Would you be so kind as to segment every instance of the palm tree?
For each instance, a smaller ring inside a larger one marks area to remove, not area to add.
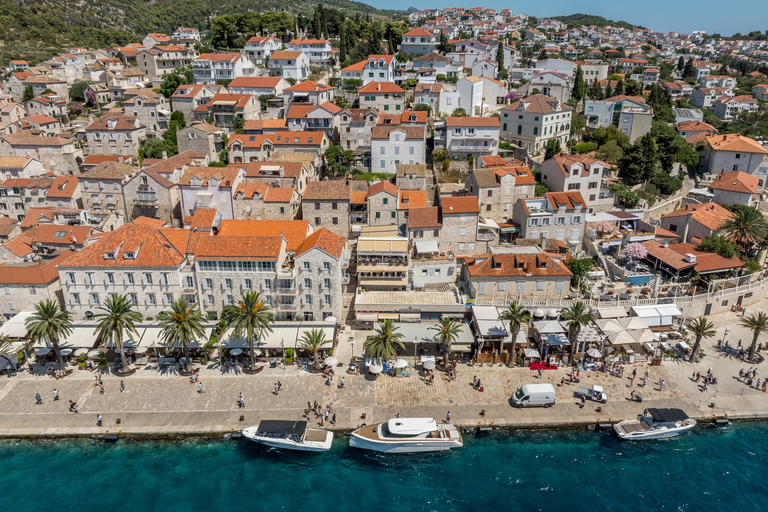
[[[315,370],[319,370],[320,366],[318,352],[323,346],[331,341],[326,339],[323,331],[314,328],[311,330],[305,332],[300,340],[300,347],[310,351],[313,355],[314,362],[313,365]]]
[[[25,324],[30,336],[37,342],[41,342],[48,346],[52,347],[60,368],[63,368],[63,360],[61,356],[61,350],[59,346],[59,340],[71,334],[73,325],[70,313],[61,310],[58,303],[48,299],[36,304],[34,313],[25,321]]]
[[[694,363],[699,350],[700,345],[702,338],[707,338],[715,336],[714,325],[704,317],[700,317],[692,320],[689,322],[688,329],[697,337],[689,360],[690,363]]]
[[[531,321],[531,317],[530,312],[522,307],[516,302],[512,301],[508,306],[506,310],[499,314],[499,320],[508,322],[510,333],[512,336],[510,354],[508,363],[508,367],[513,367],[515,362],[515,357],[516,341],[523,324]]]
[[[392,357],[396,357],[396,345],[404,350],[404,345],[401,339],[404,334],[397,332],[398,328],[394,326],[392,320],[387,319],[380,322],[375,330],[375,334],[366,340],[364,344],[365,353],[367,357],[386,359]]]
[[[233,336],[245,336],[249,344],[251,363],[252,368],[255,361],[254,339],[259,337],[264,330],[272,332],[271,324],[276,320],[270,308],[264,301],[261,292],[246,291],[237,304],[226,306],[221,314],[227,328],[233,328]]]
[[[758,338],[761,333],[768,333],[768,315],[760,311],[759,313],[753,314],[745,318],[741,318],[740,323],[745,327],[754,332],[753,340],[749,351],[748,358],[751,362],[754,358],[756,351]]]
[[[736,210],[731,218],[727,220],[721,230],[727,237],[738,244],[742,249],[746,249],[765,240],[768,235],[768,226],[762,214],[756,208],[740,208]]]
[[[173,346],[177,346],[184,350],[186,360],[188,366],[190,363],[189,350],[189,345],[204,338],[205,330],[203,323],[204,319],[202,314],[196,310],[190,310],[189,301],[182,299],[178,299],[172,303],[170,310],[162,312],[158,314],[159,327],[161,328],[161,337],[165,341],[166,347]]]
[[[459,323],[446,316],[441,316],[438,324],[428,329],[437,332],[436,336],[439,340],[442,346],[443,360],[443,366],[447,368],[448,362],[448,355],[451,350],[452,343],[457,339],[461,332],[461,328]]]
[[[10,351],[10,346],[12,342],[10,338],[6,335],[2,334],[1,336],[0,334],[0,353],[7,353],[9,349]]]
[[[575,302],[575,304],[561,312],[561,319],[568,321],[568,339],[571,345],[570,350],[570,359],[572,363],[576,349],[578,336],[583,326],[589,325],[595,323],[595,317],[582,301]]]
[[[135,309],[135,303],[126,295],[109,295],[97,309],[103,312],[94,316],[97,321],[97,326],[94,332],[101,341],[105,343],[110,342],[120,353],[123,366],[127,368],[127,358],[125,353],[124,340],[125,335],[132,341],[139,335],[134,324],[142,321],[143,315]]]

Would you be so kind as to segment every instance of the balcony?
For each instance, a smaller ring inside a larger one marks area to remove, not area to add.
[[[280,311],[296,311],[298,308],[298,304],[296,303],[278,303],[276,308]]]
[[[282,287],[278,287],[275,289],[275,293],[279,295],[294,295],[298,292],[297,291],[295,287],[290,288]]]
[[[155,205],[157,202],[157,198],[155,194],[143,194],[139,193],[135,201],[136,204],[147,205]]]

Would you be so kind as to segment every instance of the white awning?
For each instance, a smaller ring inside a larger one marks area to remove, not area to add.
[[[535,349],[531,348],[528,348],[524,349],[524,356],[527,358],[536,359],[540,359],[540,355],[538,351]]]
[[[378,315],[379,320],[387,319],[394,320],[398,320],[400,315],[398,313],[390,312],[382,312],[378,313]]]
[[[0,335],[4,335],[13,338],[23,338],[27,336],[26,319],[35,314],[31,311],[24,311],[18,313],[13,317],[0,326]]]
[[[599,318],[607,319],[612,318],[617,318],[626,317],[627,313],[623,307],[616,307],[612,308],[600,308],[597,310]]]
[[[435,253],[439,253],[439,248],[437,242],[433,240],[426,241],[416,241],[416,249],[418,254]]]
[[[377,322],[378,320],[378,314],[376,313],[356,313],[356,319],[357,321],[366,322]]]
[[[69,336],[60,341],[60,346],[75,349],[80,348],[94,349],[97,345],[97,337],[94,331],[96,330],[96,325],[76,325],[73,328]],[[143,328],[138,328],[139,334],[142,332]],[[128,340],[127,335],[125,340]]]

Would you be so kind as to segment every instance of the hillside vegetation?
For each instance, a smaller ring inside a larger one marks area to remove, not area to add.
[[[567,24],[569,28],[576,28],[586,24],[586,26],[593,25],[600,27],[610,26],[629,29],[638,28],[646,28],[637,25],[633,25],[625,21],[613,21],[600,16],[581,13],[569,15],[554,16],[553,18]]]
[[[364,3],[346,0],[225,0],[80,0],[0,0],[0,39],[3,57],[7,58],[13,52],[23,52],[27,49],[66,46],[107,47],[140,40],[149,32],[170,32],[180,26],[189,26],[204,30],[209,28],[211,17],[222,14],[236,14],[253,10],[260,12],[281,10],[294,14],[311,14],[315,5],[320,4],[338,9],[349,15],[361,14],[377,18],[392,18],[395,12],[376,9]]]

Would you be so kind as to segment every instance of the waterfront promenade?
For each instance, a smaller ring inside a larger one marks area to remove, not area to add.
[[[94,372],[77,371],[62,380],[21,372],[12,378],[0,377],[0,436],[96,435],[108,433],[151,435],[222,433],[241,429],[264,419],[302,419],[307,401],[333,405],[337,429],[353,429],[364,423],[386,420],[399,412],[402,416],[429,416],[442,420],[450,410],[453,423],[464,426],[562,426],[631,419],[647,407],[680,407],[693,417],[768,418],[768,395],[736,379],[740,369],[751,366],[721,352],[715,346],[727,326],[732,348],[740,341],[747,348],[753,336],[739,324],[735,312],[708,317],[716,326],[716,336],[703,342],[705,355],[699,363],[665,361],[661,367],[650,367],[645,364],[626,365],[623,379],[601,372],[581,372],[581,383],[602,385],[610,400],[604,405],[588,401],[582,409],[574,395],[578,384],[559,385],[569,370],[543,370],[541,378],[527,368],[486,367],[458,365],[458,380],[448,383],[442,373],[437,373],[434,384],[428,385],[415,367],[411,377],[394,378],[383,374],[376,379],[367,375],[349,376],[339,366],[333,387],[326,385],[324,376],[308,374],[295,368],[269,368],[254,376],[232,371],[223,374],[218,368],[203,368],[199,374],[206,393],[197,393],[197,385],[171,371],[160,372],[152,366],[123,379],[126,391],[120,392],[121,378],[111,374],[103,375],[104,395],[94,384]],[[547,381],[556,386],[557,404],[549,409],[514,409],[508,399],[521,384]],[[705,390],[690,378],[696,371],[705,374],[710,367],[719,383]],[[341,361],[348,360],[353,347],[342,340],[336,354]],[[648,384],[641,388],[639,378],[629,387],[633,367],[639,377],[649,370]],[[362,343],[369,331],[356,332],[355,355],[361,355]],[[643,404],[628,401],[631,388],[643,396]],[[474,375],[481,379],[484,393],[470,386]],[[80,404],[79,414],[68,412],[70,399]],[[768,299],[750,308],[752,312],[768,308]],[[244,393],[245,408],[237,407],[238,393]],[[758,377],[768,377],[768,366],[762,364]],[[274,383],[280,380],[283,390],[275,396]],[[103,415],[103,427],[96,427],[96,414]],[[53,388],[59,391],[60,401],[53,402]],[[346,382],[344,390],[337,387],[342,374]],[[44,403],[36,405],[35,394],[40,392]],[[658,378],[664,379],[664,390],[659,390]]]

